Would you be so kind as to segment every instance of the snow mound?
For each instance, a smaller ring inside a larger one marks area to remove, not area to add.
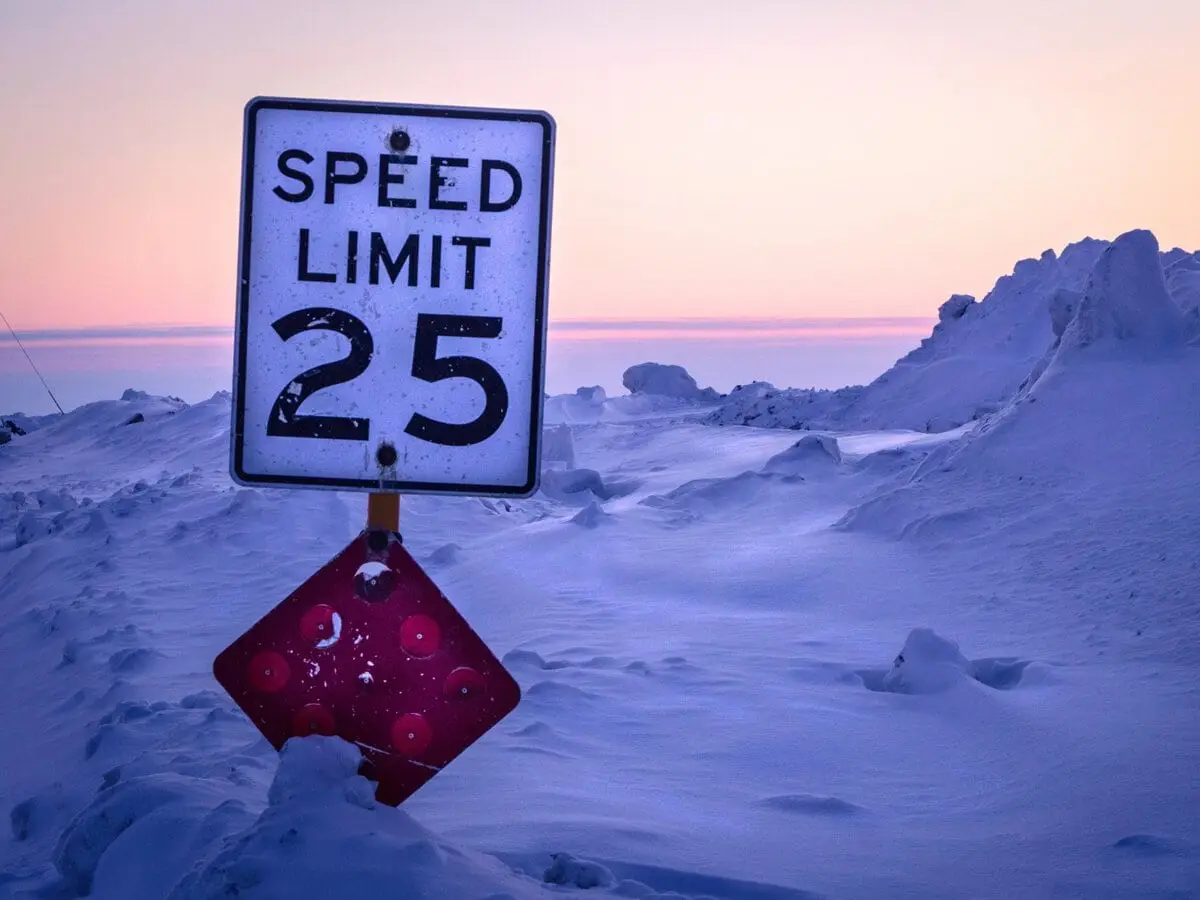
[[[1014,657],[991,657],[969,660],[962,653],[957,642],[939,635],[930,627],[918,627],[910,632],[900,652],[887,670],[863,670],[858,673],[870,691],[923,695],[943,693],[964,684],[978,683],[996,690],[1008,690],[1022,683],[1032,662]]]
[[[961,652],[957,643],[942,637],[929,628],[917,628],[911,631],[903,647],[882,679],[882,689],[889,692],[915,694],[930,694],[942,692],[971,679],[971,663]]]
[[[49,419],[34,430],[6,445],[0,456],[0,477],[8,488],[25,488],[44,483],[43,479],[73,486],[80,498],[89,496],[97,500],[128,484],[130,479],[155,484],[170,470],[173,477],[220,450],[227,451],[230,402],[228,392],[191,406],[180,399],[126,391],[123,399],[90,403]],[[36,471],[39,477],[26,480],[25,473]]]
[[[605,416],[607,396],[602,387],[580,387],[574,394],[559,395],[545,398],[544,417],[547,424],[552,425],[597,421]]]
[[[711,413],[707,420],[711,424],[729,426],[733,425],[797,430],[822,427],[821,423],[833,422],[841,410],[853,403],[865,390],[859,385],[836,390],[780,388],[768,382],[757,381],[746,385],[739,385],[727,395],[718,409]]]
[[[0,415],[0,443],[4,442],[9,438],[16,436],[24,436],[61,418],[59,413],[37,416],[32,416],[21,413],[13,413]]]
[[[587,528],[596,528],[610,518],[610,515],[603,510],[599,503],[592,501],[571,518],[571,523]]]
[[[947,548],[985,541],[996,559],[1020,559],[1023,569],[1038,572],[1045,591],[1088,618],[1133,634],[1146,616],[1167,636],[1153,653],[1191,661],[1197,659],[1195,600],[1198,579],[1194,558],[1158,549],[1176,546],[1181,535],[1200,533],[1200,448],[1200,391],[1200,347],[1186,345],[1186,319],[1166,290],[1155,242],[1149,232],[1135,231],[1121,236],[1103,253],[1057,346],[1052,346],[1027,377],[1023,389],[995,415],[988,416],[959,439],[933,451],[914,471],[901,474],[844,515],[834,527]],[[1014,580],[998,563],[976,577],[1000,584]]]
[[[267,808],[246,830],[228,839],[222,851],[186,876],[168,896],[168,900],[200,900],[229,896],[282,900],[318,896],[360,897],[381,896],[473,898],[507,896],[516,900],[545,896],[545,889],[491,857],[451,846],[420,826],[404,812],[376,804],[373,784],[357,773],[363,760],[358,749],[338,738],[316,736],[290,740],[282,751],[278,772],[269,792]]]
[[[954,294],[938,308],[938,318],[940,323],[946,323],[963,317],[977,302],[975,297],[970,295]]]
[[[962,294],[953,295],[939,307],[938,320],[929,337],[870,384],[829,391],[806,389],[779,390],[762,382],[732,393],[709,420],[713,424],[813,430],[911,430],[925,432],[948,431],[998,410],[1019,391],[1033,367],[1056,341],[1055,320],[1067,317],[1071,292],[1080,292],[1107,243],[1090,238],[1065,248],[1060,255],[1049,249],[1038,258],[1018,261],[1011,274],[1002,276],[981,302]]]
[[[61,876],[61,885],[80,895],[92,894],[95,881],[104,884],[104,896],[148,896],[148,886],[185,867],[201,838],[199,823],[212,824],[213,812],[229,799],[229,784],[171,773],[158,773],[123,780],[102,789],[93,802],[78,815],[58,840],[52,860]]]
[[[1158,244],[1153,234],[1145,230],[1133,230],[1122,235],[1104,251],[1091,274],[1076,313],[1062,334],[1061,347],[1066,352],[1100,343],[1137,342],[1152,348],[1182,345],[1186,336],[1184,314],[1169,294],[1160,262]]]
[[[667,397],[680,400],[696,402],[712,402],[721,399],[722,395],[710,387],[701,389],[693,377],[681,366],[647,362],[629,367],[623,374],[622,381],[625,388],[635,395],[642,394]]]
[[[1194,253],[1181,253],[1179,257],[1164,267],[1165,280],[1169,291],[1181,309],[1187,312],[1200,306],[1200,252]]]
[[[61,416],[45,417],[37,427],[27,429],[30,446],[38,439],[46,439],[49,435],[70,432],[82,435],[96,436],[126,425],[139,424],[171,416],[189,408],[189,404],[177,398],[152,396],[143,392],[127,390],[119,401],[98,401],[83,405]]]
[[[1070,364],[1072,355],[1087,348],[1107,348],[1120,354],[1154,358],[1173,347],[1178,348],[1200,331],[1200,311],[1193,317],[1186,316],[1168,290],[1156,239],[1149,231],[1135,230],[1124,234],[1106,248],[1093,270],[1082,293],[1060,291],[1052,298],[1050,308],[1056,340],[1034,367],[1018,393],[1018,399],[1030,392],[1048,370]]]
[[[803,437],[789,448],[771,457],[762,468],[765,473],[784,475],[803,475],[831,471],[842,463],[842,456],[837,439],[833,436],[810,434]]]

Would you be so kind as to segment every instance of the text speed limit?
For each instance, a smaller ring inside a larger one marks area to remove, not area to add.
[[[239,303],[231,469],[238,482],[360,490],[525,495],[536,489],[543,385],[554,127],[548,115],[532,112],[258,99],[247,105]]]

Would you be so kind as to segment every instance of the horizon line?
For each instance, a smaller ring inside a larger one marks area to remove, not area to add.
[[[569,318],[550,320],[547,331],[574,332],[594,337],[607,333],[667,333],[694,332],[702,334],[717,333],[788,333],[857,332],[870,331],[907,334],[927,330],[937,317],[928,316],[807,317],[692,317],[639,319],[631,318]],[[56,328],[31,328],[14,330],[19,341],[36,344],[95,340],[104,341],[170,339],[226,338],[234,335],[235,325],[175,325],[148,324],[140,325],[89,326]],[[0,334],[0,343],[15,344],[12,334],[6,331]]]

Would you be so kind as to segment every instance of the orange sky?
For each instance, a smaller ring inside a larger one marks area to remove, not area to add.
[[[0,171],[5,173],[0,219],[0,279],[3,310],[17,328],[163,323],[231,324],[234,315],[242,107],[254,94],[543,108],[559,123],[550,307],[553,318],[797,317],[929,315],[950,292],[984,293],[1017,260],[1089,235],[1108,238],[1136,226],[1154,229],[1164,247],[1200,248],[1200,105],[1200,4],[1190,0],[736,0],[560,0],[434,3],[208,0],[204,2],[0,0]]]

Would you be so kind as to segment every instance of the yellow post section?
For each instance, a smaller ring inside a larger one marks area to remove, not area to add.
[[[368,497],[367,520],[367,527],[371,529],[381,529],[393,532],[399,532],[399,516],[400,498],[399,494],[389,493],[370,493]]]

